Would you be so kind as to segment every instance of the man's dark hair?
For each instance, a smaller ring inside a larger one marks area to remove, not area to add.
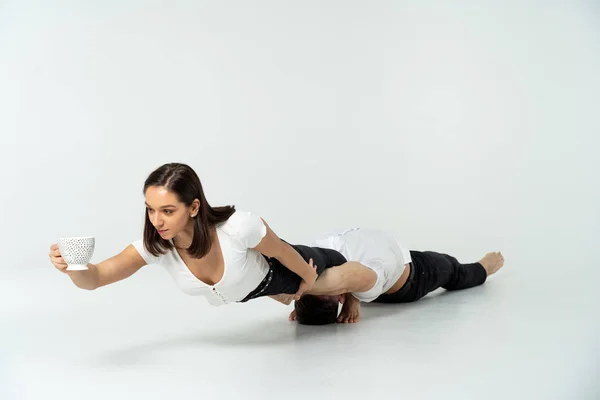
[[[337,321],[339,301],[335,298],[329,299],[325,299],[312,295],[304,295],[294,303],[296,314],[296,319],[298,323],[306,325],[322,325],[334,323]]]

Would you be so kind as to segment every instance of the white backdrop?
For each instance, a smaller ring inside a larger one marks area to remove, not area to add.
[[[111,256],[141,235],[143,211],[142,183],[150,171],[166,162],[186,162],[197,170],[212,205],[229,204],[261,214],[279,235],[291,242],[306,243],[317,233],[339,226],[368,226],[392,230],[412,248],[445,251],[470,260],[492,250],[503,250],[508,261],[529,269],[543,268],[547,260],[567,262],[575,252],[594,260],[582,268],[597,268],[600,188],[598,181],[600,62],[599,7],[592,2],[494,2],[459,7],[435,1],[315,2],[151,2],[3,1],[0,7],[0,96],[2,239],[10,250],[3,257],[2,268],[50,269],[47,248],[60,236],[95,235],[98,245],[92,263]]]
[[[525,399],[598,398],[598,317],[600,166],[600,8],[595,1],[367,1],[65,1],[0,0],[0,236],[3,246],[0,285],[0,399],[130,398],[129,390],[146,399],[180,397],[238,398],[240,389],[250,398],[284,397],[305,399],[310,387],[322,397],[377,398],[399,389],[406,398],[509,398],[517,393]],[[446,252],[470,263],[488,251],[502,250],[507,264],[485,287],[393,309],[366,307],[366,317],[356,326],[333,326],[312,330],[286,323],[287,308],[267,299],[217,309],[179,292],[166,272],[146,267],[130,279],[90,293],[77,288],[48,262],[48,248],[60,236],[96,235],[94,263],[110,257],[141,236],[144,207],[142,185],[149,172],[166,162],[187,162],[198,172],[211,205],[232,204],[261,215],[281,237],[293,243],[308,243],[314,235],[336,227],[366,226],[391,230],[412,249]],[[244,355],[253,359],[252,371],[239,362]]]

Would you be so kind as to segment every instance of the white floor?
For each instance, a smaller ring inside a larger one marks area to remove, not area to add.
[[[513,261],[508,253],[506,267],[481,287],[454,293],[439,291],[412,305],[365,305],[360,324],[305,328],[286,321],[289,308],[267,299],[215,308],[207,305],[203,299],[181,295],[163,271],[148,269],[123,282],[94,292],[79,290],[51,267],[30,276],[14,271],[0,283],[1,318],[0,399],[160,399],[173,398],[232,399],[381,398],[391,396],[407,399],[600,399],[598,375],[599,296],[593,292],[598,275],[580,260],[569,265],[553,265],[541,261],[541,268],[533,268],[535,255],[522,255]]]

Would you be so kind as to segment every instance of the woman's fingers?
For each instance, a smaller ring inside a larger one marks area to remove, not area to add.
[[[65,261],[61,254],[57,244],[54,244],[50,246],[50,250],[49,257],[52,264],[53,264],[55,268],[62,272],[66,272],[68,265]]]

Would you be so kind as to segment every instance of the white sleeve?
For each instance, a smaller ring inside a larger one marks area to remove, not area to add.
[[[241,242],[244,247],[249,248],[253,248],[257,246],[267,233],[267,228],[260,217],[250,212],[240,211],[238,210],[229,218],[228,223],[230,228],[234,232],[235,238]]]
[[[146,262],[148,264],[158,264],[161,258],[160,256],[156,257],[147,252],[143,244],[143,239],[140,239],[130,244],[132,244],[133,245],[140,255]]]
[[[377,279],[373,287],[367,291],[363,292],[352,292],[353,295],[359,300],[363,302],[371,302],[381,295],[383,291],[383,286],[385,281],[384,276],[384,268],[383,263],[379,260],[372,260],[368,261],[361,261],[362,264],[371,269],[376,273]]]

